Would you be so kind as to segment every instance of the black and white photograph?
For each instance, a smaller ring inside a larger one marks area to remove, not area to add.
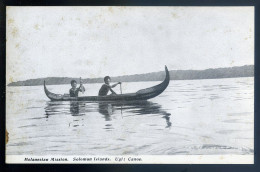
[[[22,6],[7,6],[6,11],[6,163],[42,163],[51,164],[55,163],[108,164],[254,164],[254,159],[254,7],[248,6],[195,7],[173,6],[63,6],[56,7]]]

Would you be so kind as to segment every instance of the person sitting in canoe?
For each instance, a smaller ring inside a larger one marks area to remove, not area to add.
[[[104,77],[104,80],[105,84],[103,84],[99,91],[98,95],[101,96],[106,96],[110,90],[111,91],[112,95],[116,95],[116,93],[111,89],[113,88],[119,84],[121,84],[121,82],[119,82],[113,85],[110,85],[111,79],[109,76],[105,76],[107,77]]]
[[[69,90],[70,97],[78,97],[78,93],[80,92],[84,92],[85,90],[85,89],[81,81],[80,82],[80,87],[77,88],[77,82],[74,80],[72,80],[71,83],[72,88]]]

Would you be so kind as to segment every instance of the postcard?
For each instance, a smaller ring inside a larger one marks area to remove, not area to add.
[[[37,164],[73,163],[78,164],[245,164],[254,164],[254,7],[211,7],[151,6],[147,7],[135,6],[65,6],[56,7],[8,6],[6,10],[6,153],[6,163]]]

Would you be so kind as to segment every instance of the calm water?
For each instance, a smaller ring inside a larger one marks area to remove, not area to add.
[[[131,154],[138,155],[147,155],[206,154],[253,154],[254,150],[253,140],[254,136],[253,96],[254,84],[253,78],[231,78],[233,79],[171,81],[167,89],[159,96],[148,101],[127,103],[99,103],[77,102],[52,102],[46,97],[42,86],[22,87],[7,87],[7,111],[6,122],[9,135],[9,141],[6,148],[6,154],[11,155],[123,155]],[[138,82],[136,83],[122,83],[123,93],[134,92],[139,89],[155,85],[159,82]],[[55,93],[67,93],[71,85],[48,85],[48,89]],[[85,84],[87,92],[85,95],[96,95],[101,84]],[[116,92],[120,92],[117,87]]]

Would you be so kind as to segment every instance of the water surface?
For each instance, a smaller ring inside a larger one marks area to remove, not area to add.
[[[171,81],[167,89],[159,96],[147,101],[115,103],[67,102],[51,102],[46,96],[42,86],[20,87],[7,87],[7,108],[6,122],[10,140],[6,146],[6,154],[11,155],[125,155],[129,154],[140,155],[187,155],[236,154],[253,154],[254,150],[253,140],[254,136],[253,129],[254,125],[253,78],[232,78],[229,79],[191,80],[181,81]],[[134,92],[143,88],[152,86],[160,82],[135,82],[135,83],[122,83],[124,93]],[[69,91],[70,85],[49,85],[48,89],[52,92],[62,94]],[[97,95],[100,84],[85,84],[86,90],[85,95]],[[120,93],[119,88],[115,91]]]

